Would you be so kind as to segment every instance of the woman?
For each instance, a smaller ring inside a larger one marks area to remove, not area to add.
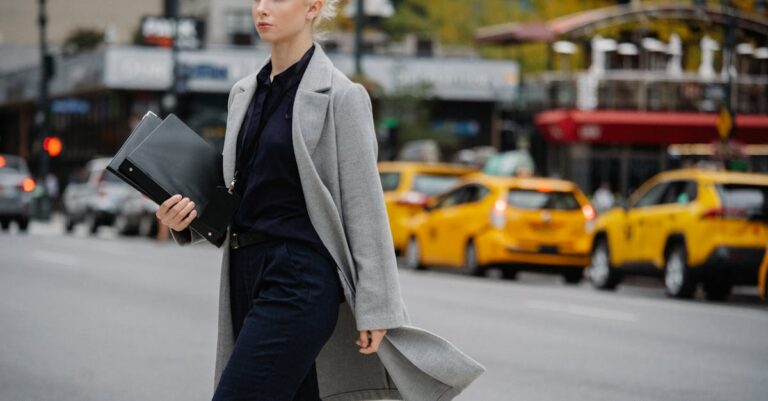
[[[450,400],[484,371],[480,365],[437,336],[411,326],[400,296],[396,262],[376,164],[377,147],[368,92],[336,69],[313,38],[314,26],[335,14],[336,0],[255,0],[252,7],[252,17],[262,40],[271,44],[271,56],[260,70],[235,83],[230,93],[223,159],[224,180],[242,197],[224,245],[214,400],[331,400],[338,401],[396,399],[432,401]],[[156,216],[169,227],[176,242],[182,245],[203,240],[187,226],[197,216],[193,203],[177,194],[163,203]]]

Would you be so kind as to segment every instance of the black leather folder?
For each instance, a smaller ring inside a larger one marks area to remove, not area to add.
[[[226,230],[239,204],[238,194],[229,192],[223,180],[222,165],[222,155],[200,136],[183,123],[179,118],[172,114],[158,122],[153,116],[139,124],[115,157],[112,162],[118,165],[118,176],[145,194],[159,205],[175,193],[192,199],[198,214],[189,227],[218,247],[222,245],[226,236]]]
[[[130,177],[125,175],[119,171],[119,167],[131,151],[137,147],[143,140],[147,138],[162,121],[157,115],[150,111],[142,119],[107,166],[107,170],[111,172],[123,180],[148,197],[150,196]]]

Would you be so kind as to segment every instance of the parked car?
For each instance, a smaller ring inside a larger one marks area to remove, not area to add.
[[[615,289],[625,274],[645,274],[663,276],[667,295],[678,298],[691,298],[701,282],[708,299],[722,300],[728,297],[733,285],[755,285],[759,266],[764,257],[768,240],[768,175],[696,169],[663,172],[645,183],[633,194],[625,207],[612,209],[598,219],[595,227],[590,274],[591,281],[597,289]]]
[[[31,215],[32,193],[36,186],[35,181],[31,177],[26,161],[22,158],[14,155],[0,154],[0,227],[3,230],[9,230],[11,222],[15,221],[21,232],[27,231]]]
[[[159,207],[158,205],[138,191],[133,191],[126,199],[119,208],[114,221],[114,225],[119,234],[124,235],[136,235],[144,237],[154,237],[157,233],[159,222],[155,214]]]
[[[83,223],[87,226],[90,233],[95,234],[100,226],[108,226],[112,225],[119,209],[123,203],[136,190],[105,169],[111,158],[99,158],[89,161],[80,173],[73,176],[63,193],[63,200],[66,232],[72,232],[76,224]]]
[[[767,252],[763,259],[758,272],[758,286],[760,297],[764,300],[768,301],[768,247]]]
[[[379,162],[378,167],[396,253],[401,254],[407,244],[407,238],[404,226],[409,218],[420,211],[432,196],[444,191],[455,184],[461,176],[478,171],[471,167],[442,163],[400,162]]]
[[[424,212],[413,217],[409,223],[410,230],[406,255],[406,266],[415,270],[431,266],[458,269],[469,275],[481,275],[488,267],[500,267],[505,278],[513,279],[522,270],[561,274],[567,283],[577,283],[582,280],[583,272],[589,261],[590,239],[588,232],[595,216],[595,212],[585,196],[573,182],[544,178],[496,177],[478,173],[464,178],[456,187],[438,196],[433,206],[427,207]]]

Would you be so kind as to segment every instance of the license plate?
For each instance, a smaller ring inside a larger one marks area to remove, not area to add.
[[[544,245],[540,247],[540,253],[551,254],[557,254],[559,253],[558,248],[557,246],[545,245]]]

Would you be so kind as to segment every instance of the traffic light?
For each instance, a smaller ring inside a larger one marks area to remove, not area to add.
[[[50,136],[44,138],[43,143],[43,149],[47,152],[50,157],[57,157],[61,153],[62,149],[62,144],[61,140],[57,137]]]

